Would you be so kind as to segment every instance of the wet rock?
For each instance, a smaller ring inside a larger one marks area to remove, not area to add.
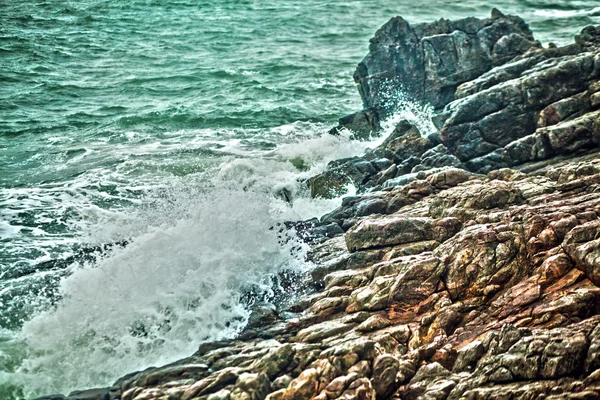
[[[419,24],[412,26],[400,17],[393,18],[380,29],[371,40],[370,52],[359,65],[354,75],[365,107],[376,109],[381,120],[392,112],[394,105],[390,94],[400,91],[410,94],[413,99],[431,104],[435,107],[442,107],[452,100],[457,86],[475,78],[497,65],[525,52],[531,48],[539,47],[524,21],[517,17],[498,15],[488,19],[467,18],[455,21],[442,20],[429,24]]]
[[[257,374],[245,373],[240,375],[235,384],[235,388],[231,394],[233,398],[242,398],[250,400],[263,400],[271,391],[271,385],[268,377],[264,374]]]
[[[528,274],[527,265],[527,255],[524,238],[517,226],[515,230],[505,230],[505,228],[491,228],[475,225],[468,228],[436,249],[434,253],[438,254],[446,265],[445,278],[445,285],[452,299],[463,299],[471,297],[488,296],[496,292],[503,287],[512,286]]]
[[[340,118],[338,127],[332,129],[331,134],[339,134],[340,129],[347,129],[353,133],[356,138],[361,139],[367,139],[375,135],[380,129],[380,119],[376,110],[372,109],[368,109]]]
[[[454,372],[472,371],[481,357],[482,357],[485,352],[485,348],[481,341],[473,341],[458,351],[458,356],[455,362],[453,369]]]
[[[67,398],[69,400],[110,400],[110,388],[105,388],[103,389],[95,389],[80,391],[71,392]]]
[[[247,327],[250,329],[259,328],[265,326],[278,320],[278,317],[276,307],[272,304],[263,302],[253,304],[253,308],[248,321]]]
[[[450,103],[437,120],[441,127],[440,136],[443,144],[471,170],[487,172],[486,168],[498,168],[517,165],[591,147],[597,147],[595,128],[596,114],[583,115],[594,108],[590,102],[590,95],[595,89],[594,84],[600,76],[597,66],[599,56],[597,51],[580,53],[554,58],[549,52],[539,64],[527,64],[529,68],[513,79],[498,83]]]
[[[380,148],[389,151],[393,154],[394,159],[397,164],[407,160],[412,157],[420,157],[435,145],[433,143],[428,137],[424,137],[417,127],[408,121],[402,119],[396,126],[394,130],[385,140],[380,146]]]
[[[354,158],[338,160],[329,164],[326,172],[309,179],[308,183],[310,188],[312,197],[330,198],[338,196],[342,194],[348,185],[354,185],[360,188],[373,176],[378,172],[375,166],[368,161],[360,157],[354,157]]]
[[[397,389],[399,385],[397,376],[400,369],[400,363],[395,357],[386,354],[376,358],[373,365],[373,387],[377,395],[377,398],[386,399],[390,397]]]
[[[344,198],[340,207],[319,219],[284,224],[281,229],[295,229],[310,246],[308,260],[315,265],[306,281],[299,273],[273,280],[274,304],[250,298],[255,305],[248,326],[234,339],[202,344],[194,355],[172,364],[130,374],[117,381],[111,388],[70,394],[85,399],[103,396],[124,400],[165,399],[192,400],[275,399],[555,399],[600,398],[600,252],[600,154],[598,148],[600,89],[599,28],[585,28],[572,46],[539,48],[522,20],[494,11],[490,20],[468,19],[410,26],[400,18],[393,19],[377,34],[357,76],[369,111],[341,121],[356,134],[376,132],[380,118],[391,110],[385,100],[385,80],[402,77],[417,98],[434,100],[439,109],[434,121],[442,132],[425,136],[408,121],[401,121],[383,144],[358,157],[331,162],[326,172],[309,181],[315,197],[333,196],[351,183],[357,186],[360,194]],[[293,301],[284,295],[295,292]]]
[[[414,167],[411,172],[416,172],[443,167],[463,167],[462,162],[457,157],[450,153],[447,147],[442,144],[440,144],[428,150],[422,154],[420,163]]]

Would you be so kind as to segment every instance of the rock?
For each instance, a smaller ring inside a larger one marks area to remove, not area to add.
[[[482,157],[475,158],[467,162],[466,166],[473,171],[486,172],[492,164],[496,167],[515,166],[530,162],[543,160],[563,154],[571,154],[576,151],[581,151],[596,147],[600,142],[600,112],[594,111],[574,119],[561,122],[551,126],[539,128],[532,134],[515,140],[504,147]]]
[[[368,161],[359,157],[339,160],[329,164],[326,172],[311,178],[308,181],[312,197],[332,198],[342,194],[348,185],[354,185],[360,188],[366,183],[368,179],[377,173],[377,169]]]
[[[386,354],[376,358],[373,365],[373,387],[377,395],[377,398],[384,399],[388,399],[397,389],[399,385],[397,376],[400,368],[400,363],[395,357]]]
[[[390,326],[391,322],[385,318],[377,314],[372,316],[365,321],[360,324],[356,329],[359,332],[369,332],[381,329]]]
[[[527,64],[528,69],[522,71],[513,79],[496,83],[450,103],[436,122],[441,125],[440,136],[443,144],[471,170],[487,172],[485,168],[499,168],[547,158],[560,154],[570,153],[575,150],[597,147],[597,113],[585,114],[592,110],[589,93],[595,91],[594,84],[600,77],[600,71],[597,67],[600,55],[595,51],[553,58],[551,53],[547,53],[545,61]]]
[[[432,104],[436,108],[442,107],[452,100],[457,86],[478,77],[493,67],[529,50],[539,46],[525,22],[518,17],[502,15],[489,19],[468,18],[456,21],[441,20],[430,24],[419,24],[412,26],[400,17],[393,18],[376,33],[369,47],[370,52],[359,65],[354,75],[355,80],[359,85],[359,89],[365,108],[375,109],[381,120],[393,112],[394,107],[392,94],[399,91],[409,94],[412,99]]]
[[[303,371],[297,379],[292,380],[287,389],[284,389],[283,399],[311,399],[317,395],[319,386],[318,378],[319,378],[317,370],[313,368]]]
[[[462,225],[456,218],[448,218],[436,220],[429,218],[410,218],[395,215],[364,220],[349,230],[346,234],[346,240],[347,246],[350,251],[355,251],[363,249],[374,248],[428,240],[435,240],[439,242],[443,242],[455,234],[461,229]]]
[[[272,348],[267,355],[256,361],[253,365],[253,370],[259,371],[264,374],[270,379],[272,379],[282,374],[282,372],[286,372],[293,360],[295,353],[294,347],[289,344],[285,344],[280,347]]]
[[[502,227],[497,229],[473,225],[439,247],[435,251],[446,265],[445,278],[445,284],[452,299],[465,299],[471,297],[488,296],[502,287],[512,286],[528,274],[525,241],[517,226],[515,231]]]
[[[381,118],[391,111],[394,103],[386,103],[386,85],[394,89],[406,84],[416,99],[432,101],[438,110],[434,119],[441,132],[424,136],[410,121],[400,121],[387,139],[364,155],[331,162],[325,172],[308,180],[314,197],[338,196],[349,183],[357,186],[358,194],[344,198],[340,206],[320,219],[283,223],[279,229],[295,230],[310,249],[306,260],[314,265],[309,273],[287,272],[275,276],[272,304],[255,300],[247,326],[234,338],[200,345],[197,352],[182,361],[125,375],[111,387],[49,397],[59,399],[176,399],[180,400],[287,399],[563,399],[600,398],[600,141],[600,28],[588,26],[570,46],[540,48],[522,20],[493,10],[491,19],[468,19],[411,26],[397,17],[379,30],[357,74],[367,109],[339,122],[359,135],[377,132]]]
[[[453,369],[454,372],[472,371],[481,357],[482,357],[485,352],[485,349],[481,341],[473,341],[458,351],[458,356],[455,362]]]
[[[236,398],[240,398],[243,392],[248,400],[263,400],[271,391],[271,385],[268,377],[264,374],[257,374],[245,373],[240,375],[236,383],[235,384],[236,388],[231,394]]]
[[[274,322],[278,320],[278,317],[276,307],[272,304],[264,302],[254,303],[252,311],[249,317],[247,327],[250,329],[256,328],[260,328],[264,326]]]
[[[396,126],[394,130],[378,148],[391,152],[396,162],[397,163],[402,162],[412,157],[419,157],[434,146],[432,142],[429,138],[423,136],[421,132],[411,122],[402,119]]]
[[[600,285],[600,221],[595,220],[576,227],[567,234],[563,243],[566,252],[575,262],[576,266],[584,272],[596,285]]]
[[[95,389],[80,391],[75,391],[69,394],[67,398],[69,400],[110,400],[110,388],[105,388],[103,389]]]
[[[433,168],[448,167],[463,167],[462,162],[457,157],[450,153],[446,146],[440,144],[428,150],[421,155],[421,162],[413,168],[411,172],[416,172],[433,169]]]
[[[333,134],[338,134],[341,129],[347,129],[355,134],[353,135],[359,139],[367,139],[376,134],[380,128],[380,120],[376,111],[371,109],[367,109],[344,117],[339,120],[339,125],[330,132]]]
[[[35,400],[64,400],[67,398],[64,396],[59,394],[57,395],[52,395],[40,397],[36,398]]]

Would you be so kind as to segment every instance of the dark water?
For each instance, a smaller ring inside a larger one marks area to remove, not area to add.
[[[283,218],[305,218],[322,213],[335,203],[309,201],[297,179],[320,170],[327,160],[360,152],[364,146],[324,135],[339,117],[361,108],[351,76],[356,65],[367,52],[368,38],[392,16],[401,15],[411,22],[489,15],[492,6],[472,1],[287,1],[229,1],[151,0],[14,1],[0,0],[0,398],[17,398],[48,391],[67,391],[78,386],[105,385],[121,374],[189,354],[199,341],[229,335],[242,325],[245,313],[235,295],[244,281],[261,278],[296,261],[263,230]],[[493,6],[524,17],[542,42],[569,43],[582,26],[600,22],[600,8],[596,1],[503,1]],[[84,246],[126,239],[135,244],[91,265],[56,271],[36,271],[38,263],[67,256]],[[155,331],[143,339],[125,329],[142,320]],[[292,205],[277,199],[283,188],[294,195]],[[167,330],[163,316],[170,316]]]

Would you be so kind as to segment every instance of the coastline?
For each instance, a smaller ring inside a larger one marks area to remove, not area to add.
[[[488,20],[469,19],[411,26],[400,18],[394,18],[374,35],[369,53],[355,74],[366,110],[340,120],[340,126],[363,136],[376,132],[395,106],[385,94],[399,89],[395,82],[416,99],[434,104],[436,133],[425,133],[409,121],[400,121],[391,135],[364,156],[332,163],[328,171],[308,181],[314,196],[334,195],[349,182],[358,186],[359,195],[345,198],[341,206],[305,229],[314,245],[310,257],[317,266],[311,273],[315,292],[285,310],[256,307],[254,321],[234,340],[202,344],[194,355],[169,365],[131,374],[117,381],[112,387],[70,394],[66,399],[203,399],[468,398],[534,398],[539,395],[548,398],[596,398],[600,395],[600,373],[597,348],[600,342],[600,276],[597,271],[600,201],[600,160],[596,152],[600,143],[600,29],[586,27],[571,46],[542,48],[523,20],[494,11]],[[450,42],[453,51],[444,53]]]

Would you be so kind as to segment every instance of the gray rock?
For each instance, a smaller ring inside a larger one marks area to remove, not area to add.
[[[412,26],[400,17],[393,18],[380,29],[371,40],[370,52],[359,65],[354,75],[355,80],[359,85],[359,91],[366,109],[376,109],[381,120],[394,111],[395,103],[393,95],[399,91],[409,94],[412,99],[432,104],[437,109],[452,101],[457,86],[475,78],[497,65],[525,52],[531,48],[539,47],[526,23],[518,17],[496,14],[490,19],[467,18],[455,21],[442,20],[428,24],[419,24]]]

